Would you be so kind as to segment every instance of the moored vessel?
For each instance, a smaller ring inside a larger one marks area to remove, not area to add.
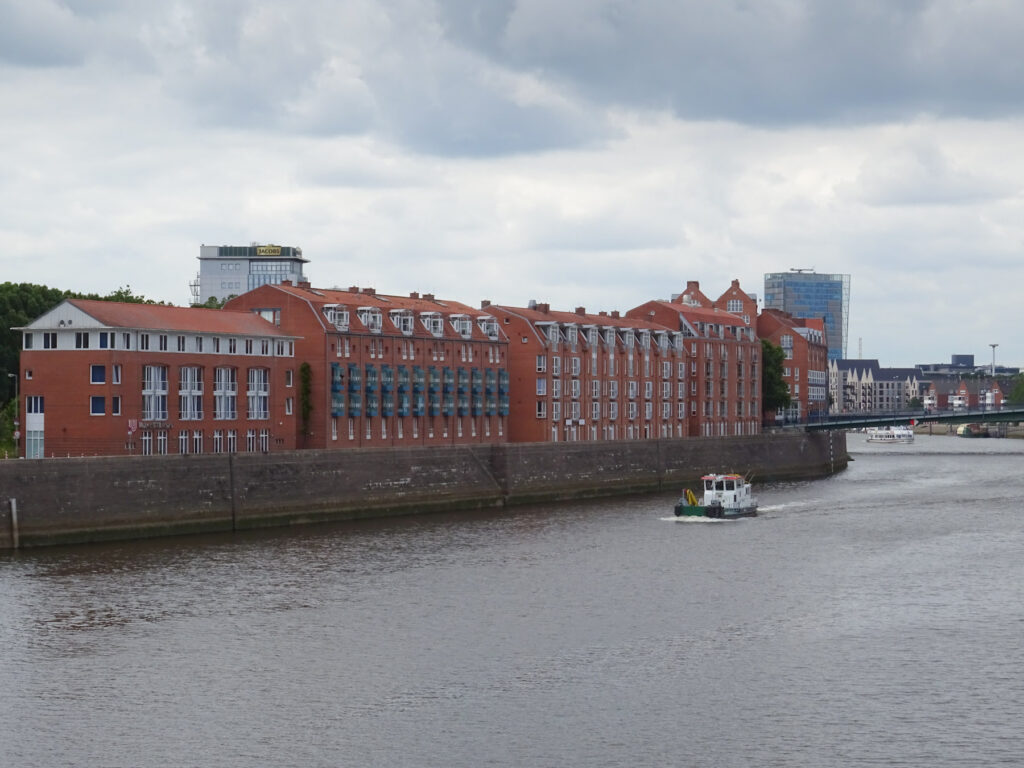
[[[910,443],[914,442],[914,432],[910,427],[901,425],[892,425],[894,426],[876,427],[867,429],[867,442],[892,443]]]

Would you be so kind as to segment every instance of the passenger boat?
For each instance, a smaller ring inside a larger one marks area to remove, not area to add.
[[[757,504],[752,495],[752,487],[743,476],[732,474],[713,474],[702,477],[703,493],[700,501],[689,487],[685,490],[674,510],[676,517],[736,518],[757,515]]]
[[[899,426],[890,426],[870,428],[867,431],[867,442],[890,443],[914,443],[914,432],[909,426]]]

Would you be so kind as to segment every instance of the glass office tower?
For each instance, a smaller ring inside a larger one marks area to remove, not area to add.
[[[809,270],[792,270],[784,273],[766,273],[764,277],[764,307],[785,311],[797,318],[824,318],[829,360],[845,359],[847,355],[848,323],[850,288],[850,274],[819,274]]]

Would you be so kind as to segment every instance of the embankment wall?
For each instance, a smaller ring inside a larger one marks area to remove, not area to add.
[[[784,433],[740,438],[690,439],[603,443],[568,443],[338,451],[296,451],[283,453],[51,459],[0,462],[0,549],[250,528],[456,509],[492,507],[678,488],[708,472],[733,471],[753,475],[754,481],[825,476],[847,466],[845,433]]]

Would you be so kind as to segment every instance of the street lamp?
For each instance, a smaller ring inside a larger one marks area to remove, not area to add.
[[[20,455],[18,448],[19,443],[20,409],[20,403],[18,397],[18,390],[19,376],[15,373],[9,373],[6,375],[14,381],[14,389],[15,411],[13,422],[14,428],[14,435],[15,451],[16,457]]]
[[[995,376],[995,353],[996,347],[1000,345],[997,343],[990,343],[989,345],[992,349],[992,361],[991,374],[994,379]]]

